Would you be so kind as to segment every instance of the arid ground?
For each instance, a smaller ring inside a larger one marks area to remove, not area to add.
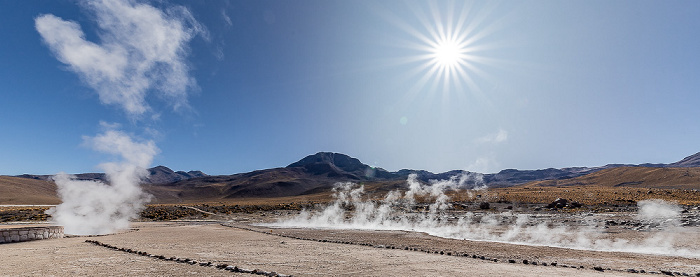
[[[227,276],[235,275],[252,276],[249,272],[301,276],[566,276],[641,276],[651,274],[695,275],[700,269],[700,260],[691,258],[612,252],[589,251],[439,238],[422,233],[398,231],[331,230],[296,228],[270,228],[257,224],[295,215],[296,211],[277,210],[213,215],[208,215],[206,220],[139,222],[133,224],[132,229],[114,234],[89,237],[83,236],[5,244],[0,244],[0,271],[3,276]],[[691,227],[681,234],[684,244],[695,245],[700,241],[700,233],[697,227]],[[634,237],[638,232],[614,226],[611,232],[618,236]],[[5,224],[2,228],[18,225]]]

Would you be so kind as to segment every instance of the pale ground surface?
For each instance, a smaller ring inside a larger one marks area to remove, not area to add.
[[[592,270],[504,263],[461,257],[431,254],[422,252],[334,243],[328,243],[288,238],[228,227],[215,223],[157,222],[133,224],[139,230],[104,236],[92,237],[78,237],[7,244],[0,244],[0,275],[7,276],[230,276],[234,273],[213,268],[179,263],[151,258],[109,249],[84,242],[87,238],[118,247],[130,248],[168,257],[188,258],[200,261],[227,264],[249,269],[258,269],[299,276],[571,276],[644,276],[622,272],[600,272]],[[254,276],[246,274],[239,274],[243,276]]]

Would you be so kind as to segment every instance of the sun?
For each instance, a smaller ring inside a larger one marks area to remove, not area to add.
[[[460,65],[464,63],[465,56],[463,55],[464,49],[456,42],[451,40],[439,41],[432,50],[433,62],[442,68],[453,68]]]
[[[411,95],[419,95],[423,92],[433,95],[442,95],[442,99],[447,101],[454,96],[463,99],[470,94],[479,97],[483,95],[482,89],[491,78],[485,69],[493,66],[499,60],[484,54],[492,50],[499,42],[494,42],[490,35],[497,31],[503,24],[494,24],[501,20],[493,17],[493,12],[498,6],[489,2],[482,4],[474,4],[470,2],[449,1],[445,2],[429,1],[409,4],[413,21],[406,21],[396,17],[388,17],[392,23],[404,33],[410,35],[404,40],[399,40],[400,46],[411,51],[397,61],[397,64],[410,64],[414,66],[413,70],[409,70],[407,79],[411,80],[416,85],[407,92]]]

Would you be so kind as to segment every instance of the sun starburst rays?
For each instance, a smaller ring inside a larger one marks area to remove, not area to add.
[[[463,6],[458,6],[455,2],[449,1],[445,7],[439,7],[436,2],[429,2],[427,9],[416,6],[410,7],[419,25],[413,25],[393,20],[396,25],[405,31],[414,39],[403,46],[416,51],[414,55],[403,59],[407,63],[413,64],[417,67],[411,73],[415,82],[414,90],[425,91],[430,95],[437,94],[442,94],[443,101],[453,95],[463,99],[464,94],[481,94],[479,80],[487,76],[486,72],[478,67],[488,63],[489,59],[483,59],[478,53],[486,48],[480,43],[491,32],[486,30],[482,27],[487,16],[480,12],[475,12],[470,4],[464,2]]]
[[[508,62],[495,57],[494,54],[502,53],[502,48],[509,47],[503,40],[503,36],[499,33],[509,21],[508,15],[493,2],[476,3],[464,1],[427,1],[423,2],[410,2],[405,13],[395,12],[386,9],[380,15],[400,31],[390,38],[399,55],[385,60],[382,65],[404,70],[403,74],[397,75],[396,85],[402,87],[403,96],[400,100],[402,106],[408,107],[418,103],[430,105],[436,101],[442,102],[439,109],[447,116],[452,108],[462,109],[467,103],[490,106],[491,99],[487,92],[497,82],[491,74],[495,70],[508,70]]]

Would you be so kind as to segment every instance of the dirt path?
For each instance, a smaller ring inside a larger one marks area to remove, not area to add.
[[[195,207],[187,206],[183,206],[181,207],[187,208],[200,212],[204,214],[212,215],[216,215],[216,214],[211,212],[205,211]]]

